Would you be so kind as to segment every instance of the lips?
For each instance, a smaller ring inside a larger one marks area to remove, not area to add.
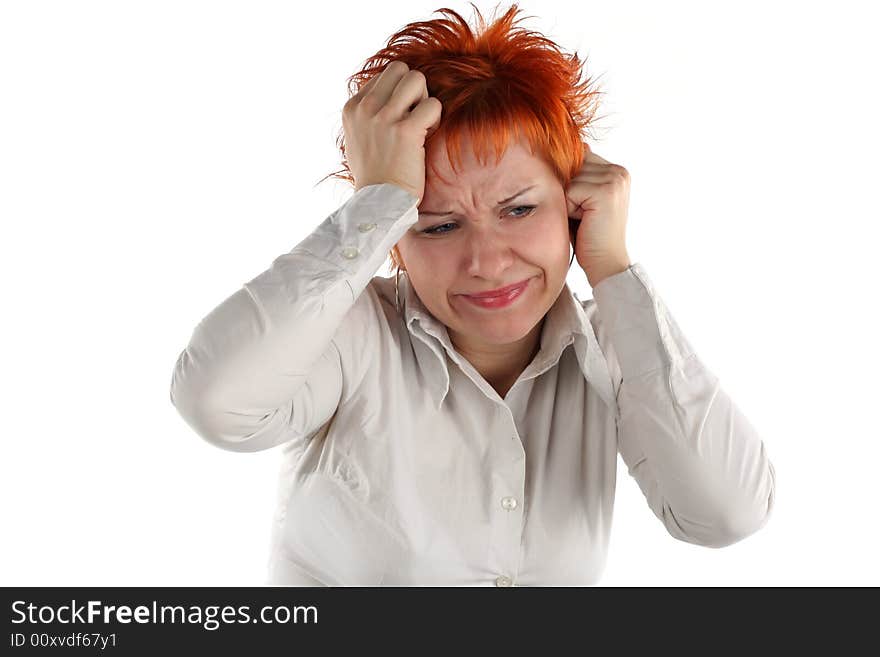
[[[472,298],[481,299],[496,297],[502,296],[526,284],[528,279],[523,280],[508,286],[485,292],[464,295]]]

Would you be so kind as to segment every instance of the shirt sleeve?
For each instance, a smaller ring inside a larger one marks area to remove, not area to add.
[[[654,514],[661,520],[670,535],[685,542],[716,548],[731,545],[764,527],[774,507],[775,469],[757,432],[721,387],[718,380],[697,356],[639,262],[624,271],[602,280],[592,291],[598,311],[590,318],[609,365],[618,404],[618,448],[631,476],[635,478]]]
[[[310,438],[331,417],[361,379],[379,342],[381,304],[372,287],[364,291],[398,239],[417,221],[417,197],[397,185],[383,183],[360,188],[292,250],[277,257],[270,268],[244,284],[198,323],[174,367],[170,391],[171,402],[191,428],[209,443],[228,451],[249,452],[267,449],[289,440]]]

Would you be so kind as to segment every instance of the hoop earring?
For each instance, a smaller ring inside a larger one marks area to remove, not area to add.
[[[398,267],[395,276],[395,295],[396,309],[400,315],[400,311],[399,286],[399,277],[401,272],[406,270],[401,270],[399,266]]]

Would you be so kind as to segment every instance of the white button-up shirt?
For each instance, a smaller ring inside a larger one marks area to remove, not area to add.
[[[388,183],[362,187],[300,243],[214,309],[198,324],[174,368],[170,399],[191,428],[207,442],[229,451],[248,452],[281,446],[281,468],[268,567],[267,584],[386,586],[416,585],[563,586],[596,584],[604,568],[614,502],[618,451],[645,496],[648,505],[673,538],[703,546],[722,547],[743,539],[766,524],[774,504],[775,472],[759,436],[693,350],[639,263],[598,283],[591,299],[579,301],[567,284],[545,318],[538,353],[503,398],[451,344],[445,326],[430,314],[402,274],[400,281],[401,314],[396,310],[394,279],[375,275],[392,247],[417,220],[417,196]]]

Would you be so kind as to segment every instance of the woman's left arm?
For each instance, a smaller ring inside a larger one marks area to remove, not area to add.
[[[725,547],[746,537],[766,525],[775,501],[775,470],[756,431],[724,391],[716,378],[696,355],[640,264],[630,264],[625,238],[630,184],[629,171],[594,154],[585,143],[583,166],[565,189],[569,218],[577,222],[574,244],[575,254],[592,287],[596,310],[588,314],[607,361],[618,400],[618,449],[652,509],[673,537],[691,543],[711,547]]]
[[[721,387],[718,380],[696,355],[639,262],[619,273],[607,277],[592,290],[597,310],[590,317],[609,366],[618,404],[618,448],[631,476],[635,477],[650,507],[673,537],[691,543],[715,548],[730,545],[756,532],[766,524],[774,505],[775,471],[757,431]]]

